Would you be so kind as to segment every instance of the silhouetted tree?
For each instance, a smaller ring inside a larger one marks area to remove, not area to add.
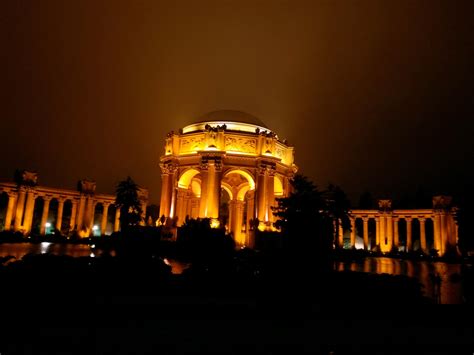
[[[177,244],[183,256],[190,259],[196,267],[200,267],[204,266],[214,268],[214,271],[223,266],[227,266],[232,260],[235,247],[234,241],[229,235],[225,235],[224,228],[211,228],[210,219],[208,218],[199,219],[186,218],[184,224],[179,228],[178,233]]]
[[[329,183],[328,189],[324,192],[325,208],[325,212],[330,219],[332,219],[334,226],[334,243],[337,249],[343,246],[339,244],[339,237],[338,239],[339,227],[341,226],[343,230],[350,229],[350,221],[349,217],[350,207],[350,202],[347,196],[343,190],[338,186]]]
[[[297,263],[302,266],[301,270],[310,271],[316,266],[327,268],[329,265],[330,256],[332,251],[332,221],[326,211],[327,206],[322,193],[317,188],[307,177],[297,174],[291,181],[292,187],[292,191],[288,197],[280,198],[277,199],[277,206],[273,208],[274,215],[279,218],[274,225],[282,230],[282,244],[285,256],[290,263]]]
[[[118,183],[116,190],[116,204],[117,208],[120,208],[120,218],[121,230],[124,232],[128,231],[130,227],[137,226],[140,222],[142,218],[141,216],[142,212],[141,208],[141,204],[138,197],[138,186],[130,177],[126,177],[128,178]]]
[[[150,216],[151,218],[153,226],[159,218],[160,217],[159,214],[160,207],[159,206],[155,204],[152,204],[147,206],[146,210],[147,222]]]

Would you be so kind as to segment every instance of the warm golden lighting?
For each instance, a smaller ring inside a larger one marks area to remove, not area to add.
[[[160,216],[177,219],[176,226],[181,226],[187,218],[211,218],[211,228],[222,228],[231,233],[237,245],[246,245],[250,247],[254,245],[254,231],[250,224],[255,218],[263,222],[257,228],[268,231],[273,230],[274,217],[271,209],[275,204],[275,198],[288,194],[289,180],[298,169],[294,164],[294,150],[284,141],[280,141],[277,135],[262,124],[253,116],[236,111],[214,111],[206,116],[207,120],[184,127],[179,133],[171,132],[166,136],[165,155],[161,157],[160,166],[162,170],[162,194],[160,206]],[[228,197],[228,209],[224,226],[219,222],[223,209],[221,198],[223,189]]]
[[[216,218],[212,218],[210,223],[210,227],[215,229],[220,227],[220,221]]]

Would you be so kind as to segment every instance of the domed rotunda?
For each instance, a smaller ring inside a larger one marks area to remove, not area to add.
[[[159,159],[162,173],[162,189],[160,207],[160,215],[169,221],[175,221],[176,226],[181,226],[187,218],[210,218],[212,227],[225,227],[232,235],[238,245],[254,247],[254,229],[273,230],[274,217],[271,209],[276,203],[275,198],[287,196],[290,187],[289,180],[297,170],[294,160],[294,149],[282,140],[259,119],[247,113],[230,110],[220,110],[211,112],[197,119],[195,123],[186,126],[177,133],[171,132],[167,134],[164,155]]]

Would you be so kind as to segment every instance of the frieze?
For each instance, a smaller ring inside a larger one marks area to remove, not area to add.
[[[226,136],[225,139],[225,150],[228,151],[235,151],[245,153],[256,153],[256,146],[257,142],[256,139],[248,138],[232,137]]]
[[[199,136],[197,137],[181,138],[180,141],[180,152],[181,154],[186,153],[199,151],[204,149],[204,138],[203,136]]]

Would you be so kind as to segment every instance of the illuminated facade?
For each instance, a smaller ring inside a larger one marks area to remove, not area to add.
[[[211,218],[212,226],[223,225],[231,233],[238,245],[254,246],[254,229],[272,230],[274,218],[271,208],[276,202],[275,198],[287,196],[290,187],[289,180],[297,170],[294,160],[294,150],[256,118],[243,112],[225,110],[212,112],[201,118],[198,123],[192,124],[180,129],[178,133],[171,132],[167,135],[164,155],[159,159],[162,173],[162,190],[160,208],[160,215],[180,226],[184,223],[186,218]]]
[[[109,208],[114,210],[115,215],[111,231],[120,231],[120,210],[115,208],[115,195],[99,194],[95,192],[96,182],[85,180],[81,180],[78,185],[78,191],[41,186],[37,186],[38,174],[33,172],[23,171],[20,184],[9,182],[0,183],[0,193],[7,193],[8,201],[4,219],[4,230],[19,231],[26,235],[32,232],[33,220],[37,207],[42,206],[39,234],[45,234],[48,226],[65,233],[72,231],[76,231],[80,237],[87,237],[92,234],[94,222],[96,215],[96,207],[100,208],[100,234],[105,235],[107,231],[108,216]],[[146,211],[148,196],[148,191],[140,188],[139,195],[142,206],[142,210]],[[50,203],[55,200],[57,204],[56,216],[52,216],[50,210]],[[65,225],[63,215],[66,205],[68,209],[69,223]],[[36,204],[37,200],[42,200],[43,204]],[[55,220],[54,226],[50,221]]]
[[[456,210],[452,205],[452,199],[448,196],[434,196],[432,209],[398,209],[392,210],[391,200],[378,200],[379,210],[351,210],[351,218],[350,247],[356,247],[356,221],[360,219],[363,224],[362,232],[363,240],[363,248],[367,250],[371,247],[378,246],[382,252],[389,252],[394,248],[399,251],[402,242],[399,235],[403,234],[404,251],[414,251],[413,234],[417,235],[419,242],[418,249],[427,255],[431,249],[436,249],[441,257],[450,252],[459,254],[458,245],[458,226],[454,217]],[[375,221],[375,241],[369,242],[369,224],[370,220]],[[343,231],[339,229],[339,245],[343,245]],[[427,223],[431,230],[427,233]]]

